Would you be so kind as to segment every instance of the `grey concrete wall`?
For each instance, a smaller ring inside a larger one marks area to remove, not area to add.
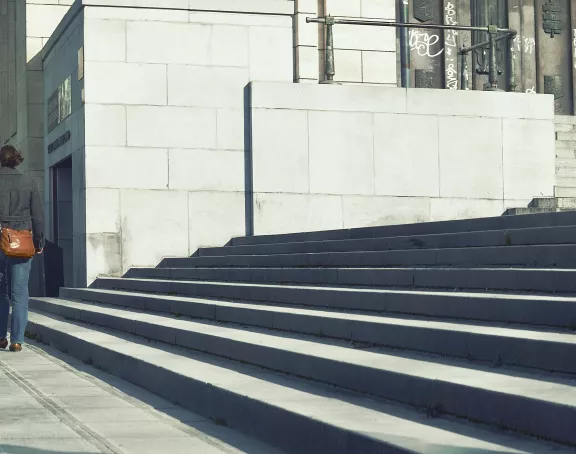
[[[62,246],[67,273],[72,275],[71,282],[75,285],[86,285],[86,272],[83,258],[86,254],[85,203],[86,195],[84,178],[85,113],[82,94],[84,79],[79,80],[79,66],[78,53],[84,44],[84,19],[81,11],[71,16],[63,32],[48,43],[44,51],[44,85],[43,104],[44,144],[43,148],[45,184],[45,208],[47,220],[48,237]],[[60,200],[60,203],[71,202],[72,220],[66,224],[71,231],[64,234],[60,228],[60,238],[52,238],[55,219],[53,219],[54,203],[52,191],[53,180],[50,169],[67,158],[71,158],[72,162],[71,200]],[[71,114],[52,130],[48,131],[48,99],[68,77],[71,81]],[[70,140],[52,152],[48,152],[49,145],[68,132],[70,133]],[[100,134],[108,134],[103,129]]]
[[[254,213],[254,234],[278,233],[500,215],[508,206],[522,206],[536,196],[553,195],[555,162],[553,98],[547,95],[450,91],[362,86],[265,83],[251,83],[252,118]]]
[[[43,97],[42,48],[68,9],[73,0],[0,0],[0,44],[0,80],[0,117],[0,143],[11,143],[19,149],[26,160],[19,169],[35,179],[40,190],[44,189],[43,118]]]

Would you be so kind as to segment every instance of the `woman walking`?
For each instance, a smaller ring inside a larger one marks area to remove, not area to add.
[[[42,253],[44,246],[44,213],[38,190],[33,180],[22,174],[16,169],[24,160],[20,153],[11,145],[0,147],[0,341],[0,349],[8,348],[7,329],[9,312],[12,305],[10,347],[13,352],[21,352],[28,318],[28,302],[29,298],[28,285],[33,255]]]

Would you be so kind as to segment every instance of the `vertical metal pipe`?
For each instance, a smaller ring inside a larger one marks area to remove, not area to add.
[[[325,78],[324,83],[330,84],[334,82],[335,70],[334,52],[333,35],[334,18],[330,16],[326,16],[326,33],[325,66]]]
[[[401,84],[403,88],[409,88],[411,80],[410,59],[409,29],[403,26],[400,30],[401,64]],[[398,0],[400,12],[400,23],[409,23],[409,0]]]
[[[498,79],[497,56],[496,42],[495,39],[496,32],[495,30],[496,26],[490,25],[489,28],[489,90],[493,91],[498,89]]]
[[[514,46],[514,39],[516,35],[510,34],[508,40],[510,52],[509,57],[509,70],[508,91],[511,92],[516,91],[516,54]]]
[[[460,76],[461,74],[460,89],[463,90],[468,90],[468,75],[467,73],[468,69],[467,60],[467,53],[461,51],[460,54]]]

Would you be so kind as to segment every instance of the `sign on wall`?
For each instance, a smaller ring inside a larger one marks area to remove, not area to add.
[[[71,114],[72,101],[71,98],[71,76],[69,76],[54,92],[48,99],[47,108],[47,116],[48,132],[50,132],[54,129]]]

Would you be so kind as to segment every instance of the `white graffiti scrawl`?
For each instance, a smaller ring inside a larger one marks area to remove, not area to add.
[[[576,69],[576,29],[574,29],[573,32],[573,45],[574,65],[574,69]]]
[[[458,32],[455,30],[447,30],[445,37],[446,67],[445,71],[446,83],[446,88],[454,90],[458,90],[458,81],[456,65],[457,53],[457,40]],[[445,7],[445,25],[457,25],[455,5],[448,1]]]
[[[419,56],[424,57],[436,57],[440,55],[444,52],[444,49],[440,49],[437,53],[432,53],[432,48],[440,41],[440,37],[435,34],[430,34],[418,30],[412,29],[409,34],[409,42],[411,50],[416,52]]]

